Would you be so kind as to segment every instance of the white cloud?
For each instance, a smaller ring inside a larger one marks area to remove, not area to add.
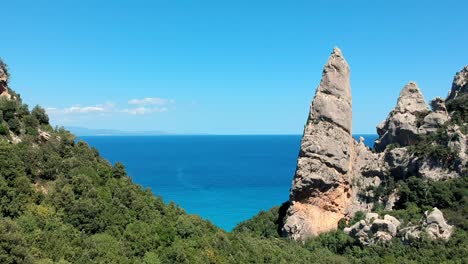
[[[133,99],[129,101],[128,102],[129,105],[137,105],[141,106],[148,105],[166,105],[175,103],[176,102],[172,99],[168,99],[153,97],[146,97],[148,98],[137,99]]]
[[[65,108],[60,109],[51,107],[47,108],[46,109],[48,113],[57,114],[100,114],[113,112],[115,109],[115,104],[113,103],[104,103],[106,104],[102,104],[93,106],[85,106],[77,105]]]
[[[175,101],[171,99],[155,98],[151,98],[147,98],[139,99],[133,99],[127,102],[132,107],[128,108],[123,108],[117,107],[115,103],[110,103],[110,102],[102,104],[88,106],[76,105],[70,107],[62,108],[58,108],[52,107],[46,108],[47,112],[55,116],[61,116],[62,118],[65,116],[79,116],[94,115],[117,114],[144,115],[155,113],[160,113],[169,111],[170,109],[174,109],[173,105]]]
[[[159,113],[168,111],[169,110],[165,107],[159,108],[158,108],[136,107],[138,108],[129,109],[125,109],[120,112],[131,114],[134,115],[143,115],[153,113]]]

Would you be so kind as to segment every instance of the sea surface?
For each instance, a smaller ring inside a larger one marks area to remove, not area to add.
[[[173,201],[192,214],[198,214],[228,232],[239,223],[252,217],[262,210],[266,210],[287,200],[295,169],[301,136],[294,135],[209,136],[88,136],[80,138],[98,149],[102,156],[112,163],[119,161],[123,163],[135,183],[151,188],[155,195],[162,196],[165,202]],[[362,135],[365,139],[366,144],[372,144],[377,135]]]

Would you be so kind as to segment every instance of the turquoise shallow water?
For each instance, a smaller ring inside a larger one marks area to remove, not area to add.
[[[273,136],[117,136],[93,137],[89,136],[81,138],[99,150],[102,156],[113,163],[120,161],[124,163],[129,174],[135,182],[145,187],[151,188],[154,193],[163,197],[166,202],[173,201],[177,203],[189,213],[197,214],[229,232],[235,225],[257,214],[261,210],[266,210],[287,200],[294,172],[301,139],[300,135],[290,135],[278,136]],[[374,141],[376,135],[364,135],[367,144]]]

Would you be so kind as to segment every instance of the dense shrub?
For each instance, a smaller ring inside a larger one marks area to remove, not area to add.
[[[34,117],[39,123],[40,124],[44,124],[48,125],[49,123],[49,119],[48,115],[47,115],[45,110],[41,107],[37,105],[38,106],[35,106],[31,112],[32,117]]]

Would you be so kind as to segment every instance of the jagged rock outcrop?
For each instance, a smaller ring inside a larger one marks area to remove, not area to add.
[[[465,134],[468,126],[468,106],[466,102],[468,101],[468,65],[455,75],[453,80],[451,92],[445,101],[450,115],[453,121],[457,121],[458,124],[451,124],[447,129],[447,134],[451,139],[448,145],[453,152],[456,153],[458,159],[457,162],[458,163],[457,170],[460,174],[468,174],[468,154],[467,150],[468,140],[468,136]]]
[[[426,224],[425,231],[432,237],[430,238],[439,239],[449,239],[452,234],[453,226],[447,224],[442,212],[437,208],[433,208],[432,212],[425,212],[426,217],[425,226]]]
[[[11,98],[11,95],[9,94],[8,85],[8,71],[6,65],[0,59],[0,97],[4,97]]]
[[[305,126],[295,174],[290,193],[290,201],[282,227],[283,235],[295,240],[303,240],[321,233],[336,229],[341,219],[348,220],[358,211],[371,212],[376,202],[384,205],[387,210],[391,210],[399,199],[397,190],[387,190],[383,196],[378,188],[383,182],[396,181],[412,176],[435,180],[454,178],[466,173],[467,156],[466,123],[458,125],[460,119],[465,120],[466,110],[462,110],[466,93],[467,66],[455,77],[451,95],[447,100],[437,98],[431,101],[431,112],[427,106],[423,95],[415,82],[409,82],[402,90],[395,107],[388,116],[377,128],[379,136],[375,143],[373,151],[365,145],[363,137],[357,143],[352,136],[352,106],[349,76],[349,67],[340,50],[336,48],[330,56],[324,68],[321,81],[311,105],[310,112]],[[364,245],[391,239],[395,236],[396,230],[393,226],[400,226],[395,222],[386,223],[390,216],[371,222],[358,223],[351,233],[359,237]]]
[[[435,239],[441,239],[448,240],[451,236],[453,232],[453,226],[449,225],[446,221],[442,212],[438,208],[434,207],[430,212],[428,211],[425,212],[425,216],[423,220],[420,225],[411,226],[401,229],[399,233],[399,237],[400,235],[404,241],[408,241],[414,239],[419,239],[422,233],[426,233],[430,238]]]
[[[380,152],[384,150],[388,144],[397,144],[400,146],[406,146],[414,144],[417,140],[418,130],[421,124],[421,116],[426,114],[430,111],[427,106],[423,95],[415,82],[409,82],[402,90],[398,99],[396,107],[392,110],[386,120],[383,121],[377,128],[377,132],[379,136],[374,145],[375,150]]]
[[[47,132],[40,129],[38,129],[38,132],[37,141],[40,142],[44,143],[50,140],[51,136],[50,133]]]
[[[364,220],[361,220],[352,226],[344,229],[344,232],[348,234],[362,245],[371,245],[384,242],[389,241],[395,237],[400,237],[404,241],[408,241],[421,238],[422,233],[426,233],[431,239],[442,239],[446,240],[450,238],[453,232],[453,226],[447,224],[442,212],[438,208],[433,208],[430,212],[426,211],[425,215],[420,224],[405,227],[400,229],[402,225],[398,219],[390,215],[385,215],[382,220],[377,213],[367,213]]]
[[[356,212],[361,211],[370,211],[373,207],[373,202],[369,202],[374,199],[374,195],[371,189],[376,186],[379,186],[384,176],[382,157],[381,153],[373,153],[370,148],[366,146],[362,137],[360,137],[359,142],[355,142],[353,150],[354,150],[354,155],[352,161],[352,171],[350,174],[352,192],[351,193],[351,199],[352,203],[348,209],[348,215],[351,216]]]
[[[352,226],[344,229],[344,232],[348,234],[359,242],[363,245],[369,245],[378,243],[388,241],[397,235],[397,231],[401,224],[399,220],[394,217],[386,214],[382,220],[377,213],[367,213],[365,219],[360,221]]]
[[[445,101],[449,101],[463,94],[467,94],[468,92],[468,65],[455,75],[450,93]]]
[[[354,140],[351,135],[352,127],[352,113],[351,94],[349,76],[349,67],[340,50],[336,47],[331,54],[324,68],[321,81],[311,105],[309,116],[305,127],[295,174],[290,194],[290,204],[283,229],[284,234],[295,240],[302,240],[336,228],[339,220],[348,215],[348,211],[351,201],[350,175],[352,171],[352,163],[354,152]]]
[[[464,134],[461,130],[460,126],[456,125],[448,127],[447,132],[448,136],[452,139],[448,144],[449,148],[456,153],[458,160],[458,171],[462,174],[468,174],[467,170],[468,160],[468,136]]]
[[[427,134],[436,132],[438,128],[442,127],[450,118],[445,105],[445,101],[441,98],[437,97],[431,101],[430,105],[432,110],[429,114],[424,117],[423,124],[418,131],[419,134]]]

